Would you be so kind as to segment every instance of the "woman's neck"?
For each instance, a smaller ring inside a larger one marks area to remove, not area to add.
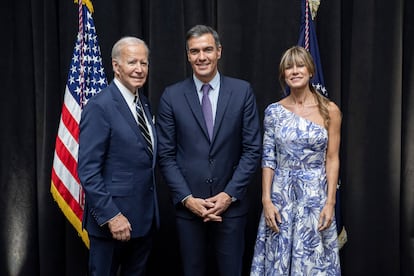
[[[290,104],[296,105],[300,105],[302,106],[314,104],[315,102],[314,98],[311,91],[308,89],[304,89],[300,90],[291,90],[290,97]]]

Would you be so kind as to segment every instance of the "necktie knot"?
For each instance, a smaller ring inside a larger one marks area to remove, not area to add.
[[[138,107],[139,107],[138,104],[139,106],[138,101],[138,97],[139,96],[135,95],[134,100],[134,104]]]
[[[204,84],[203,83],[202,88],[203,95],[208,95],[209,92],[211,88],[210,84],[206,83],[208,84]]]

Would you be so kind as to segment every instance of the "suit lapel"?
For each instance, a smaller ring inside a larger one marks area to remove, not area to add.
[[[138,125],[126,102],[121,93],[114,83],[111,84],[112,87],[111,92],[112,90],[112,95],[117,109],[124,118],[127,124],[132,130],[136,135],[138,138],[142,140],[142,143],[146,143],[139,130],[139,129]]]
[[[224,115],[230,101],[231,96],[232,92],[231,88],[227,86],[227,83],[224,76],[221,76],[220,90],[217,105],[216,114],[213,131],[213,136],[212,140],[214,141],[215,138],[218,130],[223,121]]]
[[[134,117],[127,103],[119,90],[116,85],[112,81],[111,88],[112,96],[116,105],[116,107],[121,114],[125,119],[125,121],[135,134],[141,141],[145,146],[146,142],[145,139],[141,133],[137,122]],[[153,121],[152,122],[152,117],[148,102],[142,95],[140,92],[140,98],[146,115],[153,132],[154,142],[153,140],[154,149],[156,149],[157,141],[156,132]],[[148,154],[150,154],[149,150],[145,147]]]
[[[203,132],[206,138],[209,139],[209,137],[207,127],[204,119],[200,102],[196,88],[194,83],[192,79],[190,78],[191,79],[187,79],[187,84],[185,87],[187,88],[184,94],[189,106],[193,113],[195,118]]]

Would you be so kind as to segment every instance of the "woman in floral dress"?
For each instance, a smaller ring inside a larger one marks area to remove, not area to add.
[[[262,164],[262,199],[263,209],[259,224],[250,275],[266,276],[275,275],[341,275],[334,210],[339,169],[339,159],[341,112],[337,105],[317,92],[310,81],[315,72],[315,65],[309,52],[300,46],[294,46],[286,51],[282,57],[279,68],[281,85],[290,87],[290,94],[278,102],[270,104],[265,110]]]

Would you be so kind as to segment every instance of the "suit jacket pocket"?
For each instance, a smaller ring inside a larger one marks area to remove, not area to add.
[[[107,186],[107,191],[113,196],[127,196],[133,194],[134,190],[133,175],[133,173],[127,172],[118,172],[113,174],[112,178],[112,182]]]

